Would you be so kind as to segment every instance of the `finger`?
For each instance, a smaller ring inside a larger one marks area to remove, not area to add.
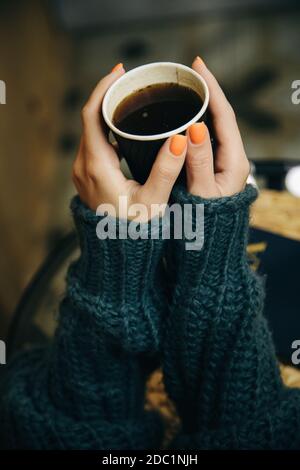
[[[86,103],[82,110],[82,119],[85,136],[85,139],[90,142],[100,141],[103,145],[109,145],[104,130],[101,117],[101,107],[104,96],[106,92],[109,88],[125,71],[122,64],[118,64],[117,68],[102,79],[99,82]]]
[[[117,142],[116,141],[112,143],[111,144],[115,152],[118,156],[119,160],[122,160],[123,157],[121,151]]]
[[[73,163],[72,170],[72,175],[77,179],[81,179],[84,175],[84,163],[85,165],[83,154],[83,146],[84,146],[83,142],[83,138],[81,137],[80,139],[79,146],[76,157]]]
[[[213,197],[215,193],[215,180],[213,158],[213,154],[209,132],[206,125],[202,122],[191,125],[187,131],[188,139],[186,161],[187,185],[190,193],[204,197]]]
[[[209,88],[210,96],[209,108],[211,112],[215,131],[219,146],[225,148],[226,152],[220,154],[222,161],[218,161],[218,165],[225,166],[227,170],[228,164],[234,164],[235,160],[240,154],[240,150],[243,149],[243,145],[240,133],[234,112],[224,93],[216,79],[199,57],[197,57],[192,64],[193,69],[199,73],[205,80]]]
[[[222,124],[220,131],[220,135],[217,137],[222,137],[225,141],[232,139],[232,128],[235,132],[239,132],[237,126],[236,120],[234,116],[234,112],[223,91],[216,79],[206,66],[202,60],[198,56],[194,61],[192,65],[193,69],[199,73],[205,80],[208,86],[210,93],[210,98],[209,107],[213,117],[217,124],[222,120]],[[225,122],[227,125],[223,126]],[[229,119],[229,122],[226,121]]]
[[[150,174],[143,188],[144,193],[148,194],[149,199],[153,203],[167,203],[174,184],[179,175],[184,163],[187,147],[187,137],[183,135],[175,135],[166,140],[166,141],[161,148],[154,163]]]

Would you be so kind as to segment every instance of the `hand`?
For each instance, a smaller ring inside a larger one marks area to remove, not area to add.
[[[133,180],[126,179],[120,168],[120,163],[115,147],[108,142],[101,113],[101,104],[107,90],[125,71],[121,63],[117,65],[111,73],[106,76],[99,82],[82,111],[83,130],[79,148],[73,167],[72,178],[81,199],[90,209],[95,210],[101,204],[109,204],[115,208],[115,214],[121,218],[133,218],[137,221],[145,222],[156,215],[161,215],[161,211],[156,208],[157,214],[153,209],[153,204],[166,206],[173,186],[183,166],[187,148],[187,136],[177,135],[170,138],[163,144],[158,154],[147,181],[143,186]],[[128,208],[134,204],[142,204],[147,210],[139,215],[129,213],[126,208],[119,208],[119,200],[120,196],[126,196]]]
[[[186,158],[187,182],[187,188],[190,193],[205,198],[213,198],[225,196],[230,196],[243,190],[250,170],[250,166],[244,148],[234,112],[230,104],[226,98],[216,79],[208,69],[201,59],[198,56],[194,61],[192,67],[197,72],[204,78],[208,86],[210,94],[210,102],[209,107],[212,115],[212,119],[217,141],[217,147],[215,157],[213,160],[213,153],[208,129],[204,123],[199,123],[195,124],[188,129],[188,146]]]

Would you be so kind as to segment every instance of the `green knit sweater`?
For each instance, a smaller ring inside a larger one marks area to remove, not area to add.
[[[0,388],[0,442],[2,448],[51,449],[146,449],[160,447],[164,431],[159,416],[144,409],[146,378],[158,364],[162,365],[167,393],[174,402],[181,420],[181,429],[171,446],[182,449],[265,449],[296,448],[300,447],[300,391],[285,388],[281,380],[271,337],[263,315],[263,289],[260,279],[249,269],[246,253],[249,207],[256,196],[256,190],[250,185],[243,192],[231,197],[207,200],[192,196],[180,187],[174,189],[172,197],[178,203],[205,204],[204,247],[199,251],[186,251],[185,239],[166,241],[162,233],[165,224],[157,223],[157,237],[138,239],[98,240],[95,228],[100,219],[76,198],[72,201],[72,209],[80,240],[81,256],[69,269],[66,295],[60,306],[58,327],[50,347],[19,353],[6,367]],[[143,224],[140,230],[149,231],[149,224]],[[164,256],[166,260],[167,272],[161,262]]]

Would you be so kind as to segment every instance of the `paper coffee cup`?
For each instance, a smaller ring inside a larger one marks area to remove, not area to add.
[[[160,148],[166,139],[175,134],[184,133],[189,126],[201,120],[205,120],[205,113],[207,109],[209,100],[209,93],[207,85],[204,79],[196,72],[192,69],[184,65],[170,62],[158,62],[140,66],[131,70],[123,75],[110,87],[105,95],[102,105],[102,113],[105,121],[113,133],[118,143],[121,154],[126,160],[133,176],[138,182],[143,183],[145,182],[151,170],[153,163]],[[163,83],[175,83],[192,89],[199,94],[203,103],[199,110],[192,119],[181,126],[170,131],[159,134],[149,135],[142,135],[130,134],[122,131],[115,126],[113,122],[114,113],[118,105],[127,97],[139,90],[148,86]]]

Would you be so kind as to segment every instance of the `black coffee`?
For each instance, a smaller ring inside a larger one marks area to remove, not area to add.
[[[163,133],[177,128],[189,121],[198,113],[203,104],[202,100],[198,94],[190,88],[176,84],[170,83],[163,83],[148,86],[133,93],[124,99],[116,108],[113,118],[113,122],[116,127],[122,131],[132,134],[141,135],[151,135]]]

